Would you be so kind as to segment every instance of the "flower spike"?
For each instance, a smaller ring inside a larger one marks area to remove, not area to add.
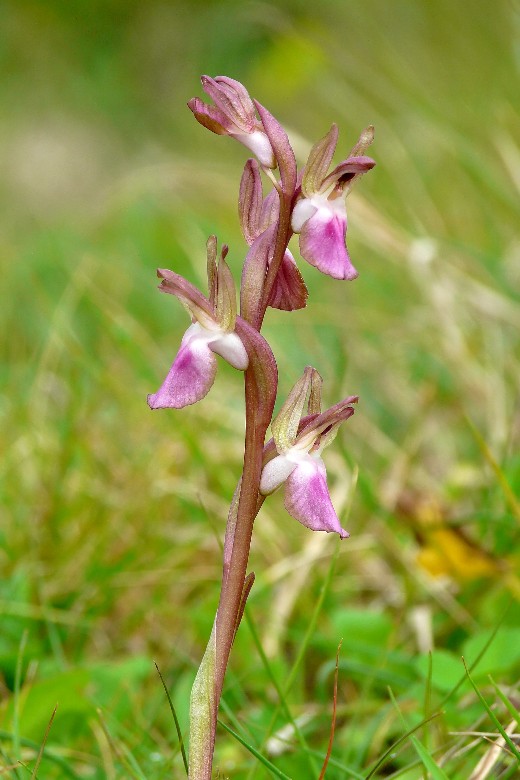
[[[214,133],[220,135],[227,135],[239,141],[254,153],[262,165],[268,168],[276,168],[277,164],[271,143],[261,123],[256,117],[255,106],[244,86],[239,82],[228,77],[219,76],[214,79],[208,76],[202,76],[201,81],[204,91],[213,99],[215,106],[207,105],[199,98],[193,98],[187,103],[199,123]]]
[[[249,357],[242,339],[235,331],[236,319],[236,296],[233,278],[225,260],[228,247],[223,246],[218,266],[216,260],[216,238],[211,236],[207,243],[209,299],[185,279],[169,270],[159,269],[157,273],[161,279],[160,290],[175,295],[192,316],[192,324],[184,334],[179,351],[160,389],[154,394],[148,395],[148,403],[151,409],[164,408],[181,408],[199,401],[209,392],[216,375],[216,354],[221,356],[236,369],[245,371],[249,364]]]
[[[315,144],[311,151],[302,179],[301,196],[293,210],[291,224],[293,231],[300,234],[299,243],[301,256],[309,263],[333,278],[351,280],[357,277],[358,273],[352,264],[345,244],[347,225],[347,217],[345,199],[355,180],[375,166],[374,160],[362,154],[373,139],[373,128],[369,127],[364,131],[349,157],[327,174],[336,147],[338,134],[337,128],[334,124],[327,135]]]
[[[273,492],[285,482],[285,506],[289,514],[309,529],[338,533],[341,539],[350,535],[342,527],[330,499],[326,479],[326,470],[321,455],[322,450],[331,443],[341,423],[354,414],[354,408],[350,405],[358,401],[353,395],[320,414],[321,377],[315,369],[307,366],[302,377],[296,384],[272,424],[273,439],[264,448],[264,464],[260,484],[260,493],[265,496]],[[301,418],[307,397],[308,416]]]
[[[285,508],[292,517],[311,530],[337,534],[341,539],[348,537],[331,502],[322,451],[333,442],[340,425],[353,415],[357,396],[351,396],[321,412],[322,377],[308,365],[273,419],[278,387],[278,368],[271,348],[260,332],[268,306],[288,311],[305,307],[308,289],[288,248],[293,233],[298,233],[301,257],[324,273],[341,280],[357,277],[346,248],[347,217],[345,199],[355,180],[376,165],[365,153],[373,138],[373,127],[366,128],[347,158],[334,167],[333,162],[339,133],[336,125],[312,148],[305,169],[300,172],[286,131],[268,109],[251,97],[242,83],[225,76],[201,76],[202,85],[210,100],[194,97],[187,104],[198,122],[215,134],[229,136],[246,147],[254,158],[246,162],[240,186],[239,219],[248,248],[242,271],[238,314],[235,282],[226,261],[227,245],[218,250],[216,236],[210,236],[207,243],[207,296],[180,275],[168,270],[158,270],[161,291],[176,296],[192,318],[171,368],[159,390],[147,397],[150,408],[180,408],[199,401],[209,392],[216,375],[218,354],[244,374],[245,423],[243,468],[231,505],[225,530],[221,595],[211,633],[190,697],[190,751],[187,772],[190,780],[211,780],[219,706],[232,647],[255,576],[247,569],[254,523],[266,497],[284,484]],[[264,197],[262,178],[270,179],[273,189]],[[265,444],[269,424],[273,437]]]

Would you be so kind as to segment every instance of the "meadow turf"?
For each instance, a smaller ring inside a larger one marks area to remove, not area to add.
[[[167,267],[204,286],[206,237],[211,233],[230,245],[229,263],[237,276],[246,251],[235,211],[244,150],[196,125],[184,103],[200,93],[199,73],[239,78],[286,126],[300,162],[335,120],[340,127],[339,161],[367,124],[375,125],[374,169],[349,196],[349,252],[361,276],[353,283],[338,283],[300,262],[310,293],[307,309],[291,314],[269,309],[264,330],[280,365],[282,399],[309,362],[323,374],[326,406],[352,393],[360,394],[359,407],[325,455],[333,502],[350,540],[311,533],[288,516],[278,493],[266,502],[255,525],[250,564],[257,578],[232,654],[220,715],[215,766],[221,779],[318,778],[330,733],[336,651],[340,642],[336,732],[326,780],[381,778],[475,780],[518,777],[520,634],[519,524],[520,520],[520,304],[520,92],[519,3],[382,0],[268,3],[240,2],[46,2],[5,3],[2,9],[0,170],[2,294],[0,530],[0,774],[15,778],[159,779],[185,776],[179,740],[154,661],[158,665],[186,735],[189,691],[209,633],[218,598],[223,528],[241,465],[244,422],[242,377],[221,361],[217,381],[206,400],[183,411],[149,411],[145,395],[158,389],[189,320],[177,301],[156,291],[155,268]]]

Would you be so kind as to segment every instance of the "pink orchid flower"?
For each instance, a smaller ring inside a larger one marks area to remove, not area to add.
[[[327,172],[336,148],[338,133],[337,126],[333,125],[329,133],[312,148],[302,179],[301,194],[292,212],[291,226],[293,231],[300,234],[299,243],[301,256],[312,265],[333,278],[351,280],[357,277],[358,273],[352,264],[346,246],[347,216],[345,199],[356,179],[375,166],[374,160],[361,154],[373,140],[373,127],[367,128],[347,159],[338,164],[329,174]]]
[[[182,277],[169,270],[161,269],[157,273],[161,281],[160,290],[175,295],[192,316],[192,323],[184,334],[179,351],[163,383],[157,392],[148,396],[148,403],[151,409],[164,408],[181,408],[201,400],[209,391],[214,381],[217,368],[216,355],[221,355],[232,367],[243,371],[247,369],[249,362],[248,353],[242,339],[236,332],[236,299],[235,286],[230,270],[225,261],[227,246],[222,247],[220,263],[216,264],[216,239],[212,236],[208,242],[208,278],[210,294],[209,299]]]
[[[350,535],[342,527],[331,501],[327,485],[325,465],[321,457],[322,450],[330,444],[335,437],[340,424],[355,413],[351,404],[357,402],[357,396],[351,396],[321,414],[321,377],[315,369],[307,367],[302,377],[295,386],[271,426],[273,438],[266,446],[264,452],[264,464],[260,484],[260,493],[267,496],[285,483],[285,506],[289,514],[311,530],[338,533],[341,539]],[[309,392],[308,415],[302,419],[302,412]]]
[[[270,169],[276,168],[277,164],[271,143],[262,123],[256,117],[255,106],[246,89],[241,83],[229,77],[219,76],[214,79],[208,76],[202,76],[201,81],[204,91],[213,99],[215,106],[208,105],[199,98],[193,98],[187,103],[199,123],[216,134],[230,136],[244,145],[255,154],[262,166]]]

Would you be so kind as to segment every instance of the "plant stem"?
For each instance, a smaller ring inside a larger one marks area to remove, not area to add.
[[[221,592],[215,619],[209,642],[193,688],[208,704],[210,711],[203,709],[202,733],[198,721],[191,728],[197,728],[197,743],[190,751],[189,780],[211,780],[213,754],[215,741],[218,709],[228,662],[234,638],[243,609],[244,589],[254,520],[262,503],[258,501],[264,439],[269,422],[264,415],[258,414],[258,399],[259,389],[253,369],[248,369],[245,374],[246,428],[243,475],[240,483],[238,500],[234,497],[229,514],[226,532]],[[200,743],[201,736],[205,745]]]
[[[246,421],[244,464],[236,522],[232,535],[230,564],[224,568],[221,592],[217,614],[217,652],[216,677],[217,699],[221,694],[225,673],[240,610],[243,589],[246,576],[254,521],[258,511],[258,491],[262,466],[262,453],[267,426],[256,419],[256,414],[258,390],[253,373],[248,370],[245,375]]]
[[[249,368],[245,374],[245,404],[246,424],[244,461],[237,515],[233,529],[226,528],[226,538],[231,546],[231,556],[224,566],[221,592],[216,621],[216,642],[217,654],[215,676],[217,699],[216,708],[221,694],[227,665],[239,614],[250,549],[254,521],[260,507],[258,501],[263,449],[266,433],[270,420],[259,420],[257,414],[260,389],[256,382],[254,372]],[[280,214],[275,246],[273,256],[264,286],[259,295],[257,320],[254,326],[260,331],[270,292],[285,252],[290,234],[291,197],[280,193]]]
[[[227,523],[221,591],[213,629],[206,654],[214,653],[214,660],[211,723],[205,762],[193,773],[190,766],[189,780],[211,780],[213,751],[215,740],[218,708],[233,641],[244,606],[243,597],[254,522],[262,503],[259,491],[265,435],[271,420],[259,411],[266,406],[262,402],[262,389],[251,364],[245,373],[245,404],[246,424],[243,473],[239,487],[238,505],[235,510],[235,498],[232,504]],[[278,227],[273,255],[263,288],[259,290],[255,321],[250,324],[260,333],[271,290],[290,238],[290,220],[292,195],[280,191],[280,210]]]

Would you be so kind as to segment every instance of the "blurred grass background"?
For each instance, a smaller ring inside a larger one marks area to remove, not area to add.
[[[0,168],[2,295],[2,431],[0,557],[0,765],[2,774],[21,778],[33,771],[49,719],[58,704],[38,778],[163,778],[184,776],[177,739],[153,660],[162,670],[185,730],[190,686],[211,627],[220,578],[220,542],[242,455],[243,410],[241,378],[221,362],[217,382],[205,401],[183,412],[149,412],[144,399],[160,385],[188,321],[180,305],[156,292],[155,267],[169,267],[203,286],[206,237],[212,232],[230,245],[230,262],[238,275],[245,250],[235,213],[244,154],[242,148],[197,126],[184,102],[200,92],[199,74],[235,76],[285,124],[300,162],[334,120],[340,125],[339,161],[369,122],[377,128],[372,153],[379,165],[349,197],[349,250],[361,277],[353,284],[337,283],[301,265],[311,293],[307,310],[290,315],[270,310],[265,331],[280,364],[282,398],[308,362],[323,373],[327,406],[353,392],[362,396],[358,411],[326,455],[333,501],[352,538],[347,542],[309,532],[286,515],[280,496],[270,499],[256,524],[251,564],[258,575],[248,612],[270,666],[266,667],[245,623],[236,639],[221,718],[291,778],[317,777],[329,736],[335,650],[342,636],[336,738],[326,779],[366,778],[393,742],[436,710],[464,673],[461,655],[472,665],[493,630],[499,631],[472,674],[503,727],[514,724],[520,656],[518,553],[520,462],[519,365],[520,5],[516,2],[402,0],[253,2],[13,1],[1,5]],[[445,714],[417,733],[433,767],[413,741],[406,739],[371,777],[454,778],[514,777],[512,747],[489,752],[498,729],[467,681],[443,705]],[[252,779],[275,776],[222,728],[216,747],[220,777]],[[298,727],[279,703],[272,674],[282,688],[302,650],[286,702]],[[391,704],[390,687],[405,721]],[[488,678],[492,674],[510,711]]]

